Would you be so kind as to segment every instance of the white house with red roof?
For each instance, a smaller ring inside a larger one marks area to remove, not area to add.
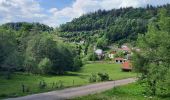
[[[125,53],[131,53],[131,50],[128,46],[124,45],[122,46],[121,46],[120,50],[121,50]]]

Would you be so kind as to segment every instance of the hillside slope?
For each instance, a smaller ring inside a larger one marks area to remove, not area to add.
[[[149,5],[145,8],[134,8],[130,7],[126,8],[114,9],[109,11],[101,10],[95,11],[97,12],[87,14],[80,17],[72,20],[72,21],[67,23],[60,26],[60,29],[61,33],[59,33],[60,36],[66,38],[70,41],[75,42],[79,42],[85,39],[86,43],[96,43],[103,41],[101,40],[106,40],[106,43],[102,43],[104,44],[108,44],[119,41],[121,43],[126,42],[130,42],[136,40],[138,33],[144,34],[147,30],[147,26],[148,22],[155,20],[159,11],[159,9],[163,8],[168,9],[169,12],[170,10],[170,4],[169,4],[157,7],[149,6]]]

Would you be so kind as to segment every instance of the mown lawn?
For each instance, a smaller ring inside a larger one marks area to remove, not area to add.
[[[6,80],[3,76],[0,76],[0,98],[13,97],[25,95],[29,94],[36,93],[53,90],[59,89],[59,87],[60,85],[60,88],[64,88],[72,86],[76,86],[89,84],[89,80],[88,82],[89,76],[93,73],[99,73],[97,72],[108,73],[109,75],[111,80],[124,79],[122,78],[135,77],[136,75],[136,74],[132,72],[122,72],[119,64],[106,64],[108,63],[103,64],[99,63],[94,63],[96,64],[88,64],[83,67],[82,68],[79,72],[68,72],[68,74],[63,76],[48,76],[32,75],[24,73],[18,73],[14,74],[10,80]],[[40,81],[44,81],[47,85],[47,87],[43,89],[40,89],[39,86]],[[27,92],[23,93],[22,90],[22,85],[23,83],[26,87]]]
[[[95,95],[90,95],[82,97],[79,97],[71,100],[170,100],[170,98],[166,97],[167,98],[156,97],[148,96],[144,94],[144,88],[140,86],[140,85],[136,83],[131,83],[133,84],[129,84],[124,86],[120,86],[104,92],[103,93],[93,94]]]

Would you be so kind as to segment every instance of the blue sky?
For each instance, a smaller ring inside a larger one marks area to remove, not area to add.
[[[68,6],[71,6],[75,0],[37,0],[43,8],[48,9],[57,7],[55,8],[57,8],[61,10],[62,9]]]
[[[157,5],[161,5],[165,4],[170,3],[170,0],[0,0],[0,24],[3,24],[9,22],[23,22],[21,21],[30,22],[38,22],[46,24],[50,26],[55,27],[70,21],[74,18],[78,18],[79,17],[83,14],[85,14],[89,12],[93,12],[99,9],[102,9],[109,10],[114,8],[127,7],[131,6],[136,7],[143,7],[149,4],[156,6]]]

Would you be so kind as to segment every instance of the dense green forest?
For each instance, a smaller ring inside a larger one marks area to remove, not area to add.
[[[139,33],[143,34],[147,31],[147,27],[148,23],[154,21],[158,16],[158,11],[162,8],[164,8],[170,11],[170,4],[165,5],[156,7],[148,5],[146,8],[134,8],[130,7],[117,9],[113,9],[109,11],[101,10],[99,10],[93,13],[86,14],[80,17],[81,18],[76,18],[70,22],[69,22],[60,26],[60,32],[59,36],[66,38],[70,41],[77,42],[84,41],[87,43],[96,44],[96,41],[98,46],[98,47],[102,48],[106,46],[107,45],[117,42],[118,43],[132,42],[136,40]]]
[[[63,41],[58,39],[56,35],[54,35],[53,28],[47,26],[42,24],[36,23],[29,23],[23,22],[21,23],[9,23],[5,24],[0,27],[0,71],[6,73],[8,78],[12,72],[14,72],[19,71],[31,73],[48,74],[64,74],[65,71],[74,71],[79,69],[82,65],[81,61],[77,52],[76,51],[76,46],[67,43],[63,43]]]

